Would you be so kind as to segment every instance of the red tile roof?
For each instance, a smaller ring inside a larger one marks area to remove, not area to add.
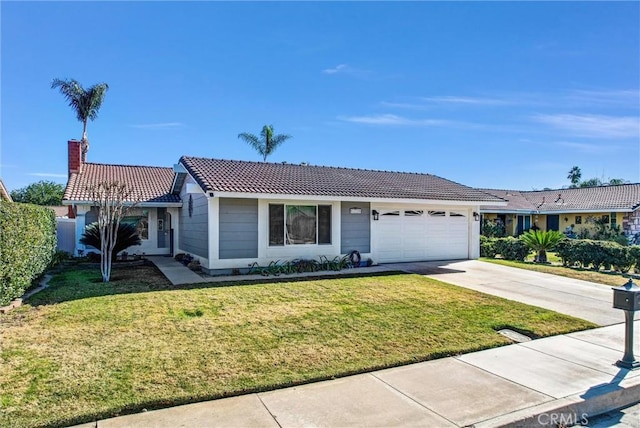
[[[508,205],[504,207],[483,207],[483,211],[527,211],[552,212],[624,210],[633,211],[640,208],[640,183],[617,185],[537,191],[522,191],[483,189],[484,191],[508,200]]]
[[[179,160],[205,191],[316,196],[331,196],[343,198],[353,197],[403,199],[418,199],[452,201],[461,201],[502,202],[499,198],[478,190],[429,174],[408,173],[277,163],[267,163],[201,158],[184,156]]]
[[[74,173],[70,176],[62,201],[91,201],[87,187],[103,182],[111,182],[115,181],[126,184],[128,189],[131,193],[130,202],[180,203],[179,197],[170,193],[171,187],[175,174],[172,168],[160,167],[84,163],[80,173]]]

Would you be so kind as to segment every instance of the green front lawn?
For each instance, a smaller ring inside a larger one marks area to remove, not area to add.
[[[596,283],[608,286],[618,286],[623,285],[628,281],[628,277],[618,273],[610,273],[598,272],[591,269],[577,268],[571,268],[560,265],[537,264],[532,262],[525,262],[486,258],[481,258],[480,260],[492,263],[534,271],[552,274]]]
[[[501,299],[415,275],[406,274],[220,287],[195,286],[173,289],[152,266],[114,270],[111,284],[101,284],[99,270],[66,271],[54,278],[52,287],[33,297],[26,306],[0,316],[2,348],[0,354],[0,426],[52,426],[69,425],[121,414],[291,385],[463,353],[507,344],[508,340],[494,331],[506,326],[540,337],[595,327],[592,323],[541,309]]]

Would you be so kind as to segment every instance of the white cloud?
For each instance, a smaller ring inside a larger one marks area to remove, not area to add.
[[[341,74],[353,76],[363,78],[365,77],[370,78],[372,73],[368,70],[355,68],[346,64],[340,64],[332,68],[328,68],[321,71],[324,74],[331,74],[329,75],[337,74]]]
[[[637,109],[640,104],[640,90],[573,90],[568,93],[567,97],[569,100],[577,102],[584,106],[585,104],[589,105],[608,106],[626,106]]]
[[[165,123],[160,123],[138,124],[130,125],[130,127],[140,129],[162,130],[167,129],[173,129],[180,128],[184,126],[184,124],[180,122],[163,122]]]
[[[451,124],[450,121],[435,119],[411,119],[391,114],[378,114],[380,115],[358,116],[339,117],[338,119],[344,121],[355,123],[375,125],[411,126],[442,126]]]
[[[494,106],[511,105],[515,103],[512,100],[497,98],[472,97],[460,96],[435,96],[433,97],[423,97],[422,100],[432,103],[443,104],[473,105]]]
[[[51,173],[35,172],[33,173],[28,173],[29,176],[43,177],[62,178],[67,178],[68,174]]]
[[[545,124],[581,137],[602,138],[627,138],[638,137],[640,134],[640,118],[627,116],[618,117],[612,116],[580,114],[539,114],[531,116],[531,119],[539,123]]]
[[[340,64],[332,68],[330,68],[322,70],[322,73],[327,74],[334,74],[342,72],[347,72],[351,69],[348,65],[344,64]]]
[[[618,146],[614,146],[609,144],[596,144],[582,143],[562,141],[555,144],[569,148],[577,151],[582,153],[591,154],[606,153],[610,152],[619,148]]]

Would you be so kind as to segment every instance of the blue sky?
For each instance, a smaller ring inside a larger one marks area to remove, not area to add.
[[[273,124],[277,132],[294,136],[269,157],[269,161],[430,173],[475,187],[538,189],[568,185],[567,173],[574,164],[581,167],[584,178],[640,180],[640,2],[372,2],[272,2],[266,3],[174,2],[1,2],[1,176],[10,191],[42,179],[66,183],[66,140],[81,137],[82,127],[60,93],[49,88],[53,78],[75,78],[86,86],[105,81],[111,86],[97,120],[89,123],[89,162],[171,166],[183,155],[258,161],[262,158],[236,136],[243,131],[258,134],[264,124]]]

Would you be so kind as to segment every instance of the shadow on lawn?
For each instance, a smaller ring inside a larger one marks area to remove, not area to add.
[[[350,273],[346,270],[338,275],[323,275],[320,271],[317,276],[307,277],[298,277],[286,275],[274,276],[266,276],[259,279],[244,279],[240,276],[229,277],[229,281],[175,285],[171,284],[155,265],[148,261],[145,265],[121,267],[114,266],[109,283],[102,282],[100,270],[94,267],[74,266],[68,266],[55,273],[49,287],[30,297],[25,303],[34,306],[47,305],[70,301],[111,295],[152,292],[157,291],[200,289],[285,282],[300,282],[332,279],[397,275],[407,273],[402,271],[373,272],[368,274],[358,273]]]

